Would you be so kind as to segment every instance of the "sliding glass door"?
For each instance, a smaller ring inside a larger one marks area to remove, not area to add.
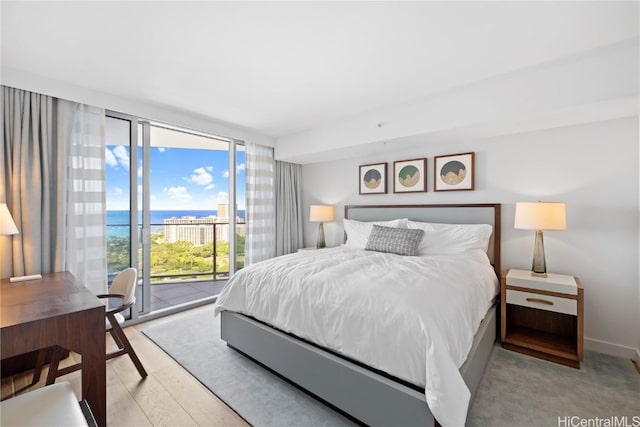
[[[128,264],[138,267],[140,273],[139,306],[138,313],[144,314],[212,297],[218,293],[227,278],[244,264],[245,211],[244,186],[244,146],[233,140],[113,113],[107,119],[107,227],[110,277]]]

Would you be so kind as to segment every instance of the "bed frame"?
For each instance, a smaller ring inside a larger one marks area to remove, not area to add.
[[[408,425],[437,425],[430,411],[423,391],[375,371],[241,314],[224,310],[221,314],[221,336],[228,346],[239,351],[334,407],[363,423],[371,426]],[[455,223],[485,223],[493,225],[494,229],[489,247],[488,254],[498,277],[500,273],[500,204],[440,204],[436,205],[369,205],[345,206],[345,218],[365,221],[404,218],[426,222]],[[476,333],[470,353],[460,369],[463,378],[471,392],[471,404],[489,358],[496,336],[496,304],[488,312]]]

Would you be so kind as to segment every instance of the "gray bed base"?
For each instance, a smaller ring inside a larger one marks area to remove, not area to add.
[[[311,393],[369,426],[431,426],[435,424],[423,393],[303,341],[236,312],[222,311],[221,316],[221,337],[231,347],[247,355]],[[484,318],[474,338],[473,345],[467,359],[460,369],[463,378],[470,390],[472,402],[496,339],[496,305],[494,305]]]

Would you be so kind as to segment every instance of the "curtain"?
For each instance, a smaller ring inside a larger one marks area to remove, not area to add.
[[[56,184],[65,177],[63,164],[66,154],[62,145],[57,143],[55,130],[56,114],[55,98],[2,86],[2,114],[3,122],[1,138],[0,162],[2,169],[0,176],[0,201],[5,201],[20,233],[12,237],[0,237],[2,256],[1,274],[2,278],[52,272],[64,270],[64,241],[57,237],[64,232],[64,217],[60,216],[57,207],[64,204],[64,194]]]
[[[298,164],[276,161],[275,175],[276,188],[275,186],[276,209],[275,213],[276,217],[276,255],[278,256],[291,253],[304,246],[303,235],[302,181],[302,166]]]
[[[106,289],[105,191],[104,162],[104,110],[25,91],[2,86],[2,112],[3,124],[0,154],[0,200],[6,202],[20,233],[11,237],[0,237],[2,261],[0,274],[2,278],[60,271],[70,271],[80,282],[96,293],[104,293]]]
[[[96,294],[107,293],[106,215],[105,174],[105,110],[99,108],[67,101],[58,100],[59,126],[58,135],[68,148],[67,183],[65,187],[66,197],[66,209],[66,270],[70,272],[82,283]]]
[[[247,234],[245,244],[245,264],[249,265],[275,256],[275,194],[273,148],[247,142],[246,147],[246,205]]]

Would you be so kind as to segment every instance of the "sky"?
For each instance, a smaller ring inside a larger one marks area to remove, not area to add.
[[[151,210],[216,210],[218,203],[228,202],[229,186],[229,152],[220,150],[187,149],[168,147],[152,147],[150,149],[150,182]],[[130,151],[128,145],[107,145],[105,149],[107,200],[107,210],[129,210],[129,190]],[[236,157],[237,169],[236,173],[237,199],[238,210],[245,210],[245,151],[238,151]],[[142,182],[142,165],[140,161],[137,167],[138,183]],[[141,157],[141,149],[139,149],[139,161]]]

